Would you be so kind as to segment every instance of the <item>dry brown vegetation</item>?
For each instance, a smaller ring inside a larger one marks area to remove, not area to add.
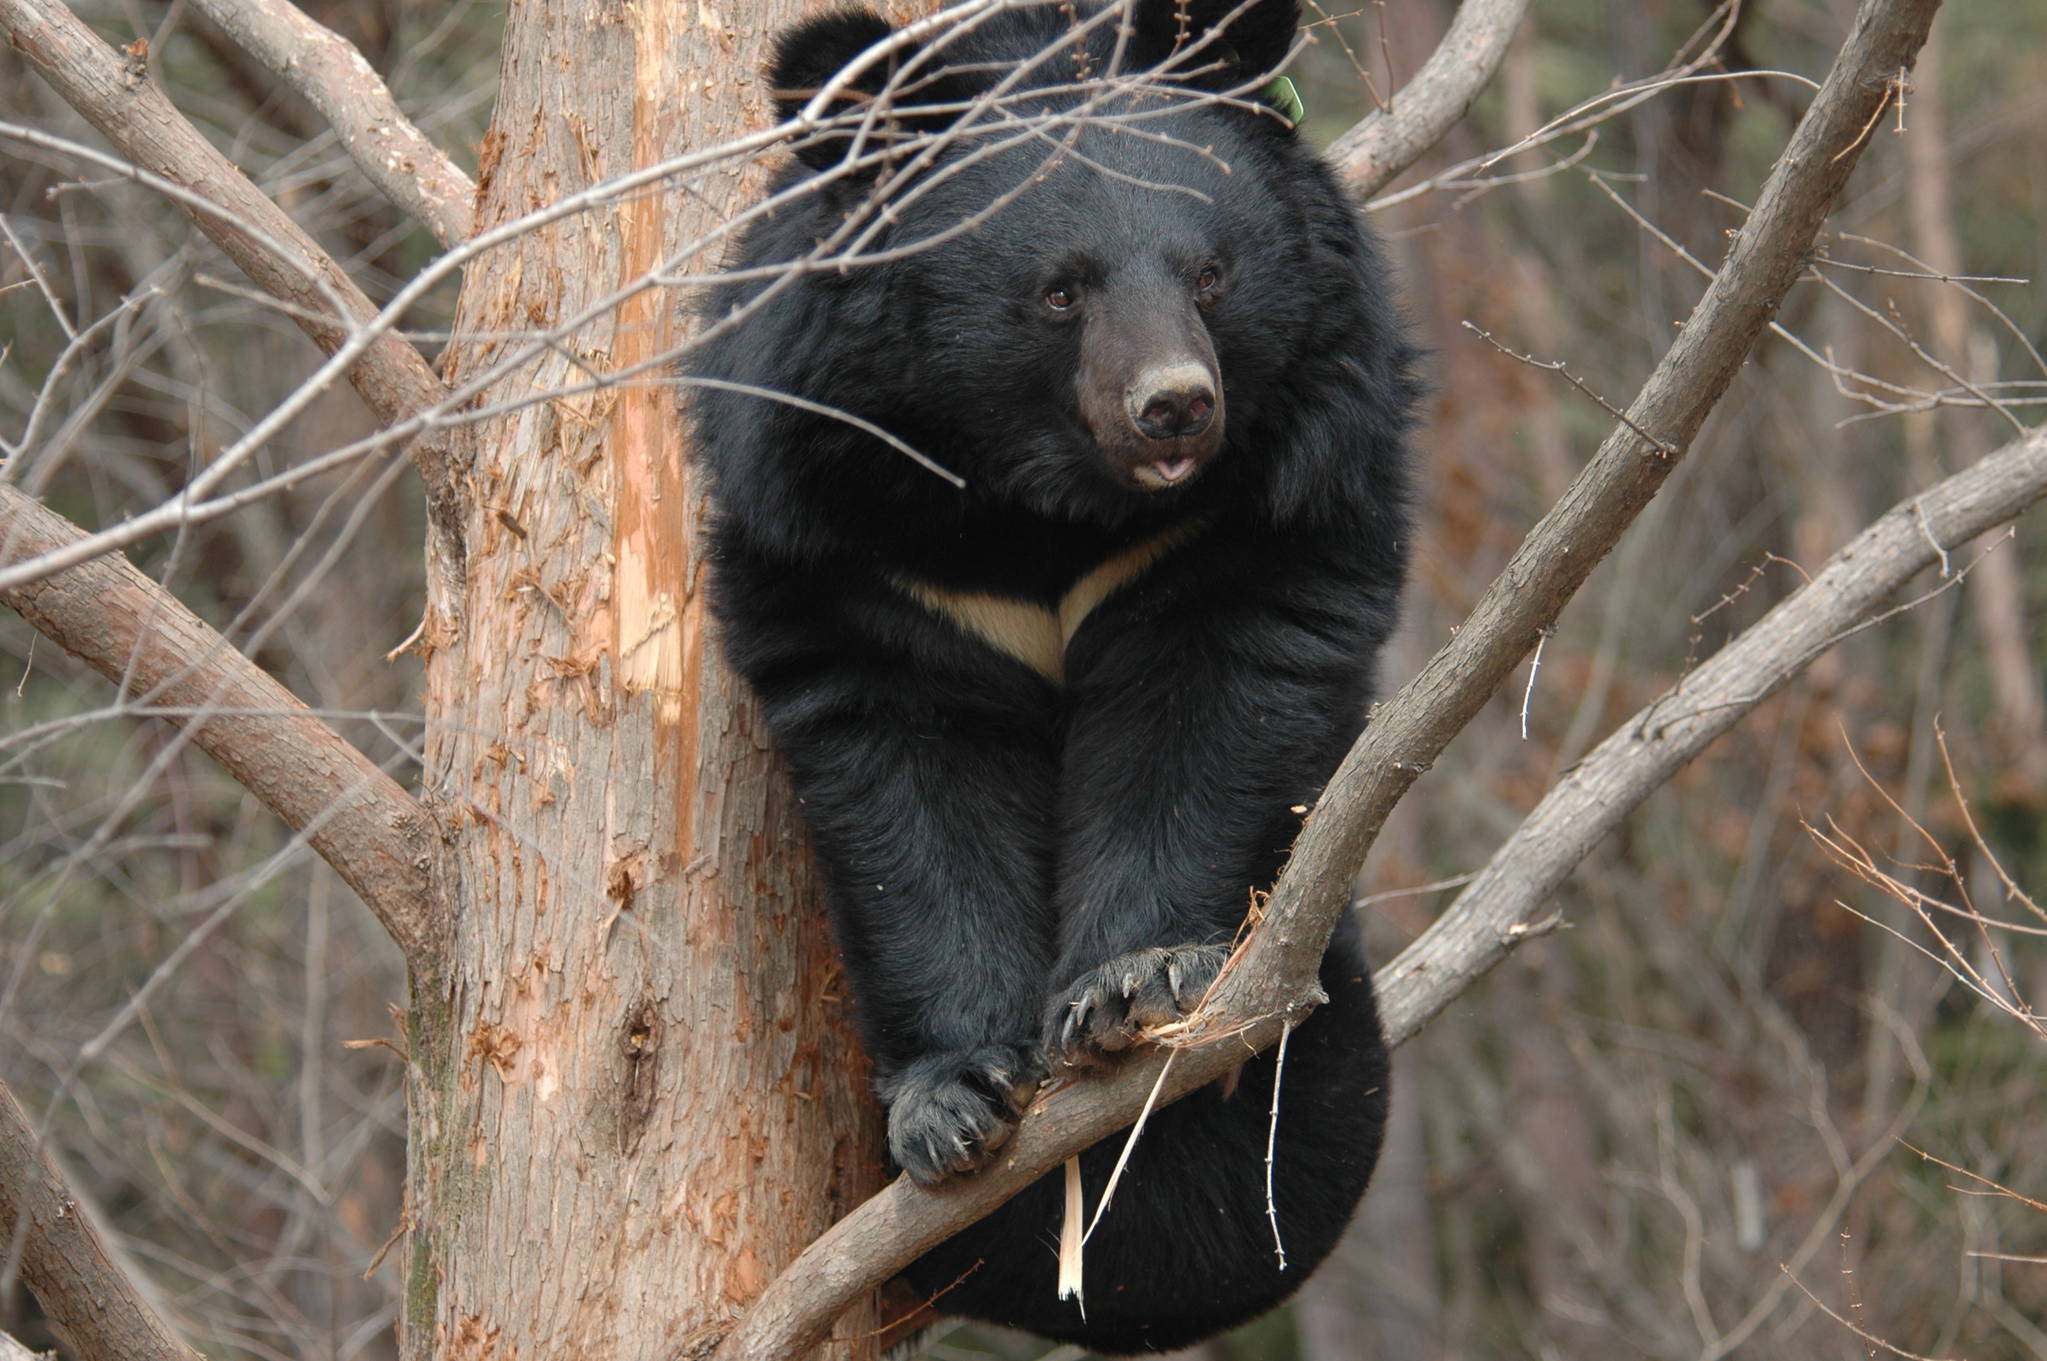
[[[1309,135],[1335,144],[1390,242],[1430,349],[1427,494],[1406,623],[1385,686],[1434,677],[1380,728],[1285,904],[1342,883],[1344,857],[1373,844],[1357,883],[1400,1034],[1396,1131],[1351,1243],[1285,1315],[1211,1346],[1213,1357],[2047,1357],[2047,586],[2038,518],[1930,494],[2006,456],[2038,483],[2047,395],[2047,15],[2005,0],[1950,0],[1911,71],[1871,88],[1840,172],[1860,162],[1723,402],[1689,371],[1655,387],[1851,28],[1851,0],[1536,4],[1470,112],[1397,138],[1384,106],[1435,51],[1456,6],[1417,0],[1332,8],[1297,68]],[[139,573],[114,560],[0,589],[0,1075],[113,1262],[172,1330],[211,1357],[506,1357],[550,1334],[422,1291],[421,1223],[480,1190],[455,1181],[477,1143],[414,1129],[414,1187],[435,1176],[432,1204],[406,1199],[408,1064],[515,1122],[553,1000],[525,936],[469,957],[514,997],[502,1010],[421,1014],[422,959],[453,929],[433,896],[465,872],[350,845],[404,845],[413,789],[438,825],[487,841],[482,815],[449,815],[486,790],[503,827],[570,818],[604,788],[550,745],[572,728],[674,696],[574,626],[592,607],[583,575],[517,553],[590,522],[563,482],[444,477],[470,434],[373,441],[452,386],[541,336],[520,371],[547,453],[579,475],[614,455],[631,420],[660,425],[665,361],[647,336],[678,290],[429,289],[356,370],[256,442],[243,438],[296,397],[341,329],[320,338],[298,318],[384,304],[452,243],[607,178],[762,126],[714,125],[647,155],[570,126],[544,155],[505,141],[534,109],[498,106],[501,25],[526,22],[492,8],[339,0],[303,8],[358,48],[445,163],[377,141],[392,128],[353,86],[311,102],[233,25],[263,5],[82,4],[76,9],[120,55],[110,88],[140,99],[158,89],[337,269],[325,289],[273,280],[206,237],[161,186],[136,185],[18,37],[0,49],[0,569],[28,558],[29,500],[90,531],[116,531]],[[1617,467],[1656,466],[1633,524],[1573,597],[1568,565],[1495,582],[1606,440]],[[501,604],[543,641],[544,667],[508,690],[561,725],[542,740],[457,702],[489,650],[465,654],[464,627]],[[613,852],[592,819],[559,832],[603,852],[547,890],[599,926],[672,892],[659,839]],[[794,1247],[741,1253],[749,1187],[709,1187],[692,1225],[722,1251],[713,1342]],[[219,692],[179,697],[149,667],[227,642],[284,688],[198,731],[187,725]],[[0,1332],[51,1346],[21,1241],[0,1241]],[[1051,1155],[1149,1079],[1050,1111],[1018,1146]],[[338,767],[237,768],[236,753],[295,751],[311,720],[353,751]],[[1038,1357],[1042,1347],[942,1329],[931,1356]],[[654,1163],[629,1082],[605,1157]],[[99,656],[65,619],[110,620],[124,589],[141,592]],[[584,228],[546,226],[519,267],[537,276]],[[840,1008],[828,971],[805,973],[807,1021]],[[223,513],[178,525],[178,493],[207,485]],[[599,344],[573,304],[640,319]],[[675,960],[674,919],[641,928],[650,959]],[[633,195],[593,196],[589,217],[614,223]],[[1867,525],[1896,531],[1822,571]],[[303,63],[317,95],[352,70]],[[662,33],[685,49],[703,6]],[[195,615],[178,634],[156,584]]]

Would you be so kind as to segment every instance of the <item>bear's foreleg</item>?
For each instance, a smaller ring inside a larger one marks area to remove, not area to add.
[[[1036,1024],[1053,947],[1050,844],[1057,762],[1055,699],[1043,682],[884,586],[864,589],[856,576],[810,579],[779,566],[757,570],[734,546],[721,564],[726,636],[735,662],[760,695],[827,878],[834,928],[889,1118],[890,1153],[899,1167],[924,1183],[979,1166],[1006,1139],[1042,1070],[1036,1054]]]
[[[1059,942],[1042,1034],[1045,1051],[1056,1063],[1085,1065],[1192,1009],[1221,965],[1257,891],[1269,888],[1308,807],[1361,722],[1377,618],[1363,589],[1352,599],[1339,579],[1296,590],[1288,572],[1266,571],[1231,582],[1204,568],[1198,580],[1142,582],[1127,601],[1112,600],[1086,625],[1069,654],[1069,722],[1061,775],[1058,878]]]

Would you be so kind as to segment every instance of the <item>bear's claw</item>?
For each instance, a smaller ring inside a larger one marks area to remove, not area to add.
[[[950,1051],[924,1056],[881,1081],[879,1093],[888,1106],[888,1135],[891,1159],[918,1184],[925,1185],[982,1167],[1006,1141],[1044,1075],[1042,1066],[1024,1046],[998,1044],[965,1051]]]
[[[1042,1044],[1053,1068],[1095,1067],[1107,1055],[1126,1049],[1143,1037],[1144,1031],[1181,1020],[1195,1008],[1231,953],[1228,945],[1186,945],[1138,950],[1117,957],[1082,975],[1048,1008]]]

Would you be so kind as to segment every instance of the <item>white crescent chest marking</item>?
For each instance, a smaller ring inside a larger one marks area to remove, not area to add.
[[[909,597],[1000,652],[1014,658],[1055,683],[1063,683],[1064,653],[1078,629],[1095,608],[1199,529],[1198,523],[1175,527],[1120,552],[1090,570],[1070,588],[1054,607],[990,593],[952,589],[905,575],[892,575],[891,582]]]

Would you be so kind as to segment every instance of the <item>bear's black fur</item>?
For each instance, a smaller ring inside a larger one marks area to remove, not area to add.
[[[1363,718],[1374,657],[1393,624],[1408,535],[1404,434],[1415,392],[1384,269],[1331,175],[1257,93],[1295,39],[1294,0],[1136,0],[1121,16],[1052,5],[1000,9],[875,58],[825,104],[834,124],[804,141],[704,312],[714,329],[689,370],[698,445],[716,488],[714,598],[731,658],[759,694],[827,875],[837,936],[888,1109],[891,1156],[925,1183],[985,1162],[1046,1068],[1097,1061],[1193,1006]],[[909,1274],[943,1308],[1117,1353],[1177,1347],[1245,1321],[1290,1295],[1341,1234],[1376,1160],[1386,1099],[1385,1050],[1354,928],[1343,929],[1321,970],[1328,1001],[1290,1039],[1272,1183],[1289,1269],[1278,1270],[1264,1192],[1273,1056],[1154,1115],[1086,1255],[1084,1310],[1054,1294],[1062,1179],[1056,1173],[920,1261]],[[890,28],[857,11],[813,20],[784,35],[770,79],[791,117]],[[1121,1137],[1083,1157],[1088,1204],[1099,1198]],[[965,479],[962,488],[918,466],[877,427]]]

